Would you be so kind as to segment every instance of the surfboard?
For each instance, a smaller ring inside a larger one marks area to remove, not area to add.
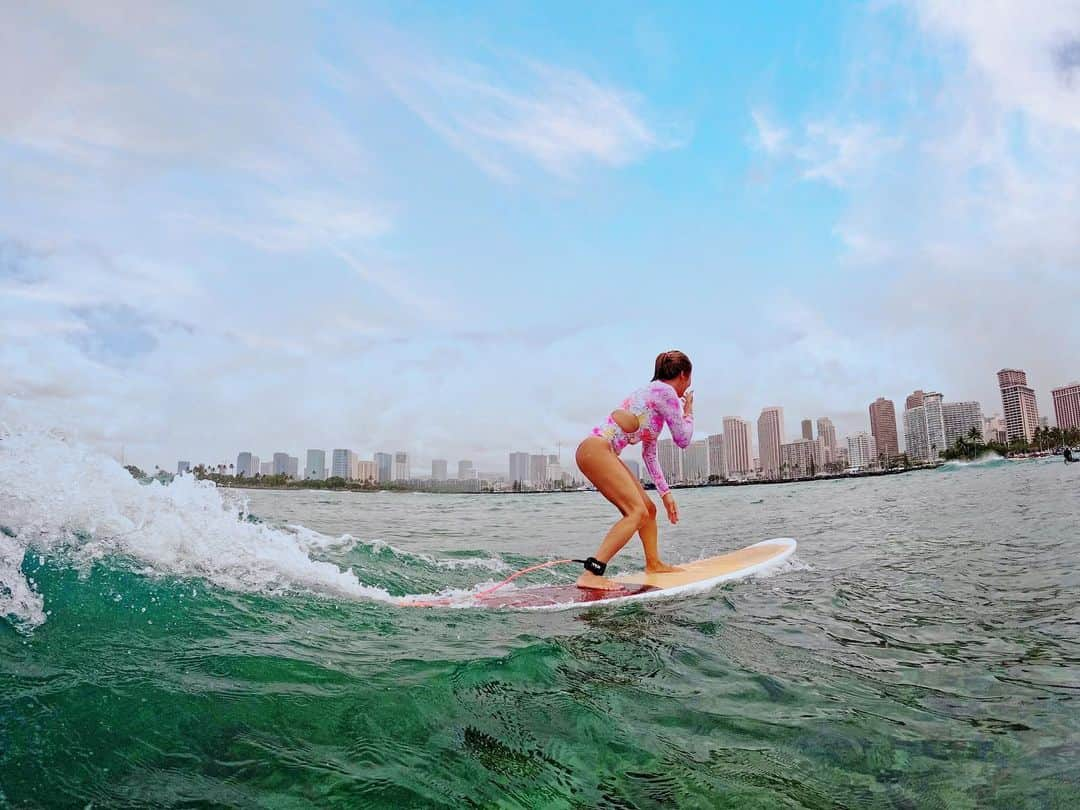
[[[759,542],[729,553],[679,565],[682,571],[658,574],[639,572],[610,577],[621,586],[616,590],[583,589],[573,584],[526,587],[498,592],[474,599],[471,604],[476,607],[530,610],[558,610],[593,604],[609,604],[699,592],[723,583],[760,573],[781,563],[795,552],[798,543],[792,538],[777,538]]]

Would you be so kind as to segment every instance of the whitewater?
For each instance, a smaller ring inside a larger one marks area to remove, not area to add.
[[[268,594],[303,590],[328,596],[389,602],[468,595],[469,589],[444,589],[434,593],[391,595],[385,588],[362,583],[354,571],[319,557],[330,553],[341,554],[361,544],[449,569],[468,567],[498,571],[509,567],[498,558],[440,559],[427,554],[404,552],[378,539],[362,540],[347,534],[332,537],[298,525],[273,526],[251,517],[245,495],[187,475],[178,476],[170,483],[136,481],[117,461],[57,431],[27,431],[0,435],[0,613],[22,630],[31,630],[47,620],[47,611],[34,582],[21,571],[27,553],[58,557],[84,570],[97,561],[130,567],[143,575],[201,579],[227,590]],[[475,585],[475,590],[491,584],[489,579]]]

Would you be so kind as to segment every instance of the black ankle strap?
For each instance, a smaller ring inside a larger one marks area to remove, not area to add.
[[[583,563],[585,570],[597,575],[603,575],[607,567],[607,563],[600,561],[594,557],[589,557],[584,560],[573,560],[573,562],[578,562]]]

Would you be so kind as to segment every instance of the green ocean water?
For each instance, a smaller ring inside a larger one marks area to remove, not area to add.
[[[375,596],[335,594],[286,576],[259,588],[228,566],[231,537],[181,537],[164,551],[142,555],[166,525],[142,514],[142,535],[83,553],[102,526],[66,526],[73,540],[30,537],[35,494],[28,491],[0,522],[28,545],[20,567],[48,612],[42,623],[0,622],[0,806],[25,807],[816,807],[1080,807],[1080,473],[1059,463],[1002,461],[878,479],[677,491],[683,523],[661,527],[662,549],[671,562],[686,561],[780,535],[799,539],[797,556],[774,573],[683,599],[545,613],[408,609],[378,597],[470,588],[550,557],[589,554],[615,513],[596,493],[488,496],[251,492],[247,510],[260,525],[358,541],[315,548],[309,555],[351,571]],[[624,569],[641,565],[640,549],[632,546],[616,560]],[[566,571],[535,575],[533,583],[568,579]]]

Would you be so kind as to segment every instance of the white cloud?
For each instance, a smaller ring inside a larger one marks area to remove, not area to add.
[[[880,161],[890,153],[898,150],[904,141],[900,136],[884,136],[874,124],[859,122],[844,126],[834,122],[813,122],[806,126],[806,138],[803,144],[796,148],[795,155],[804,165],[802,176],[807,179],[824,181],[839,187],[845,187],[864,180],[877,168]]]
[[[756,128],[757,143],[766,153],[775,154],[782,152],[787,145],[790,134],[784,127],[776,125],[763,110],[754,108],[750,113]]]
[[[356,140],[309,90],[303,81],[319,68],[307,49],[294,45],[307,34],[300,18],[290,18],[270,4],[260,8],[260,25],[254,30],[234,30],[226,17],[186,7],[131,2],[118,4],[27,5],[5,9],[8,35],[0,41],[0,141],[63,163],[95,170],[134,171],[173,165],[188,167],[195,163],[278,181],[294,172],[297,164],[316,168],[331,177],[359,169],[366,157]],[[287,34],[293,40],[278,47],[273,37]]]
[[[1080,129],[1080,3],[1057,0],[1028,0],[1024,2],[958,3],[947,0],[911,0],[923,30],[933,36],[947,38],[959,43],[965,54],[971,82],[984,82],[1002,108],[1020,109],[1041,123]]]
[[[306,251],[330,245],[372,241],[386,235],[393,229],[393,218],[385,208],[334,195],[306,193],[292,197],[272,197],[266,200],[252,200],[241,218],[227,212],[203,213],[185,213],[175,220],[199,231],[219,233],[238,239],[264,251],[272,253]]]
[[[591,164],[621,167],[654,150],[671,147],[674,142],[659,135],[640,112],[641,100],[633,93],[594,80],[577,71],[529,60],[505,60],[497,76],[476,64],[450,61],[423,55],[415,44],[404,45],[397,34],[387,33],[395,45],[370,48],[371,65],[395,96],[443,138],[488,173],[505,181],[517,176],[522,158],[556,175],[570,177]]]

